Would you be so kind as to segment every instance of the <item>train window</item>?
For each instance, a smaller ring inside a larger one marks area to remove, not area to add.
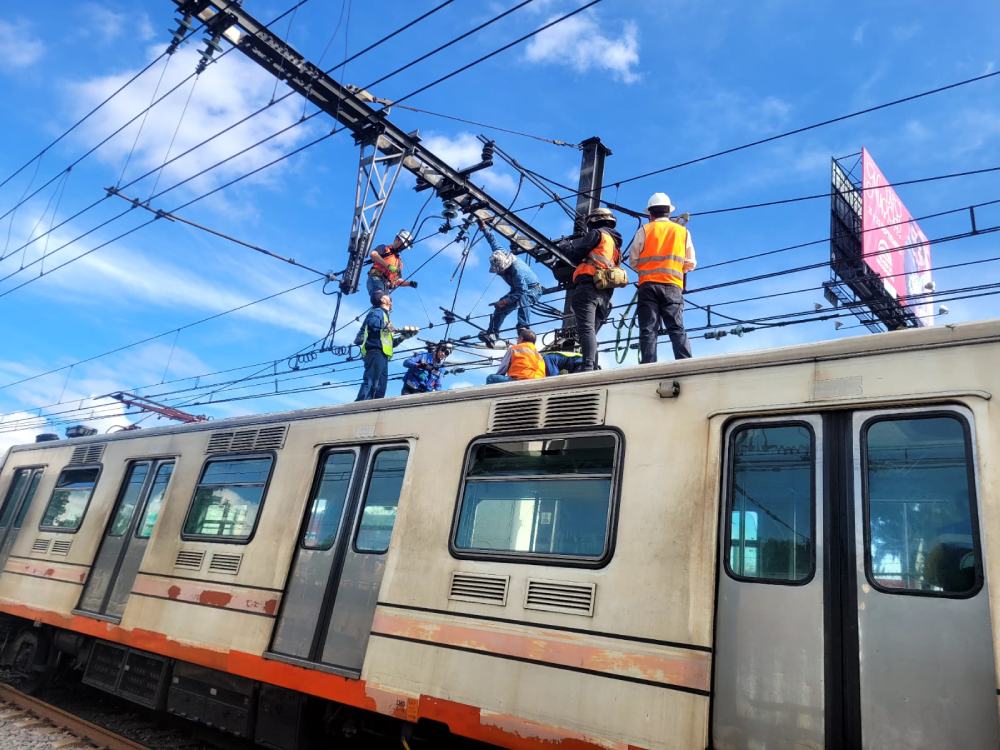
[[[408,448],[391,448],[380,450],[375,454],[365,494],[363,509],[355,544],[356,552],[384,553],[388,548],[396,515],[402,483],[408,456]]]
[[[339,532],[355,462],[355,454],[351,452],[330,452],[326,457],[323,463],[320,479],[310,503],[310,507],[302,542],[304,548],[327,550],[335,543]]]
[[[136,536],[149,539],[156,524],[162,504],[172,474],[174,463],[163,463],[158,469],[141,519],[136,531]]]
[[[810,428],[802,424],[743,425],[732,433],[730,447],[727,565],[729,575],[738,579],[771,583],[800,584],[811,579],[814,569],[814,437]]]
[[[100,472],[99,466],[91,468],[82,468],[64,469],[57,479],[55,488],[43,515],[39,528],[43,530],[74,532],[80,527]]]
[[[602,560],[609,554],[618,440],[614,434],[603,433],[563,437],[482,441],[471,448],[453,541],[453,549],[464,556],[502,556],[576,562]]]
[[[864,474],[867,523],[867,573],[873,585],[887,592],[956,596],[970,596],[980,589],[982,580],[969,434],[966,422],[955,416],[934,415],[881,418],[869,423],[864,432]]]
[[[133,515],[149,470],[149,463],[139,463],[131,465],[122,493],[115,516],[108,534],[110,536],[121,536],[127,531]]]
[[[252,536],[273,462],[273,457],[254,457],[209,459],[204,468],[183,528],[183,537],[208,537],[215,540],[246,541]]]
[[[19,469],[16,470],[2,508],[0,508],[0,529],[6,528],[10,521],[18,501],[31,478],[32,469]]]

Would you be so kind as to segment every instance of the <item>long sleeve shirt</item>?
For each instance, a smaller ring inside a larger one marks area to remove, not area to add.
[[[532,286],[541,286],[536,274],[527,264],[515,257],[512,265],[500,274],[511,290],[513,294],[520,295],[526,292]],[[492,231],[485,229],[484,235],[488,243],[494,252],[505,252],[496,239]]]
[[[365,337],[365,331],[367,328],[368,334],[367,340],[370,346],[380,347],[380,339],[382,328],[391,327],[388,313],[384,311],[381,307],[373,307],[369,311],[354,341],[355,345],[360,346]]]
[[[407,371],[404,377],[404,383],[411,388],[426,392],[442,390],[441,379],[441,365],[434,361],[434,353],[426,352],[413,356],[404,361],[404,366]]]
[[[639,256],[643,250],[645,238],[645,232],[644,227],[640,227],[633,238],[626,252],[627,261],[634,268],[637,264],[639,260]],[[687,230],[686,245],[686,254],[683,271],[686,272],[693,271],[696,267],[697,263],[694,246],[691,236],[691,232]],[[652,221],[669,221],[670,219],[666,217],[660,217]]]
[[[590,229],[568,241],[565,246],[565,251],[571,261],[578,264],[584,261],[589,255],[601,243],[601,231],[607,232],[613,239],[617,248],[622,246],[622,236],[614,229],[604,228],[606,229]]]
[[[513,347],[509,346],[506,352],[500,362],[497,372],[500,375],[506,375],[510,367],[512,360],[512,353]]]

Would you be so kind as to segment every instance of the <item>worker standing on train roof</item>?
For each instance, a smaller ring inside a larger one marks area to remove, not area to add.
[[[385,396],[388,377],[388,363],[392,355],[396,341],[389,314],[392,308],[392,298],[385,292],[377,291],[371,294],[372,307],[369,311],[353,343],[360,347],[364,365],[363,377],[356,401],[379,399]]]
[[[668,195],[659,191],[650,197],[647,206],[650,221],[638,230],[627,251],[630,264],[638,273],[637,313],[640,326],[640,363],[657,362],[657,342],[661,322],[666,329],[671,342],[675,359],[691,358],[692,354],[683,321],[683,299],[684,275],[696,268],[695,249],[689,232],[686,227],[669,219],[674,207]]]
[[[527,328],[519,328],[518,333],[518,343],[508,347],[507,351],[500,363],[497,373],[489,375],[486,380],[487,384],[501,383],[516,380],[526,380],[546,377],[546,366],[544,361],[535,346],[536,336],[534,332]]]
[[[494,308],[487,330],[479,333],[479,337],[488,347],[493,347],[497,340],[503,323],[513,309],[517,308],[517,328],[530,328],[531,323],[530,312],[531,306],[539,301],[542,291],[542,287],[535,273],[528,265],[500,247],[488,224],[480,218],[479,225],[486,239],[493,251],[490,258],[489,272],[499,275],[508,285],[509,291],[501,299],[491,304]]]
[[[452,346],[449,342],[441,341],[431,350],[415,355],[403,362],[406,369],[401,394],[405,395],[442,390],[441,382],[443,366],[447,358],[452,353]]]
[[[612,308],[613,289],[626,286],[628,282],[625,272],[620,267],[622,238],[615,228],[617,221],[613,213],[607,208],[599,207],[590,212],[586,218],[587,232],[560,244],[571,260],[578,263],[572,278],[573,284],[571,303],[576,321],[577,336],[580,343],[583,360],[580,371],[598,370],[597,334],[606,322]]]
[[[400,253],[412,245],[412,234],[404,228],[397,233],[392,244],[377,246],[370,254],[372,265],[367,281],[367,290],[370,296],[377,291],[390,293],[398,287],[408,286],[417,289],[417,282],[402,279],[403,266]]]

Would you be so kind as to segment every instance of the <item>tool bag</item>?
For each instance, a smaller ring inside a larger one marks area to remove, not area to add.
[[[620,288],[624,287],[628,285],[628,278],[624,269],[620,267],[611,267],[609,268],[595,268],[595,272],[593,276],[593,282],[596,289],[600,290]]]

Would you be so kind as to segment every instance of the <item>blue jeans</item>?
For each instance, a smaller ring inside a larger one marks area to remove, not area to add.
[[[364,356],[364,373],[363,378],[356,401],[379,399],[385,397],[388,375],[388,357],[379,349],[371,349]]]
[[[487,376],[486,380],[486,384],[493,384],[509,382],[513,379],[508,376],[494,373]]]
[[[366,285],[369,297],[376,291],[389,292],[387,281],[382,276],[374,276],[368,275]]]
[[[515,306],[517,307],[517,323],[518,327],[530,328],[531,323],[530,314],[530,307],[538,301],[542,292],[542,285],[533,285],[523,293],[519,294],[512,292],[506,295],[498,301],[496,309],[492,314],[488,330],[492,334],[499,335],[503,323]]]

